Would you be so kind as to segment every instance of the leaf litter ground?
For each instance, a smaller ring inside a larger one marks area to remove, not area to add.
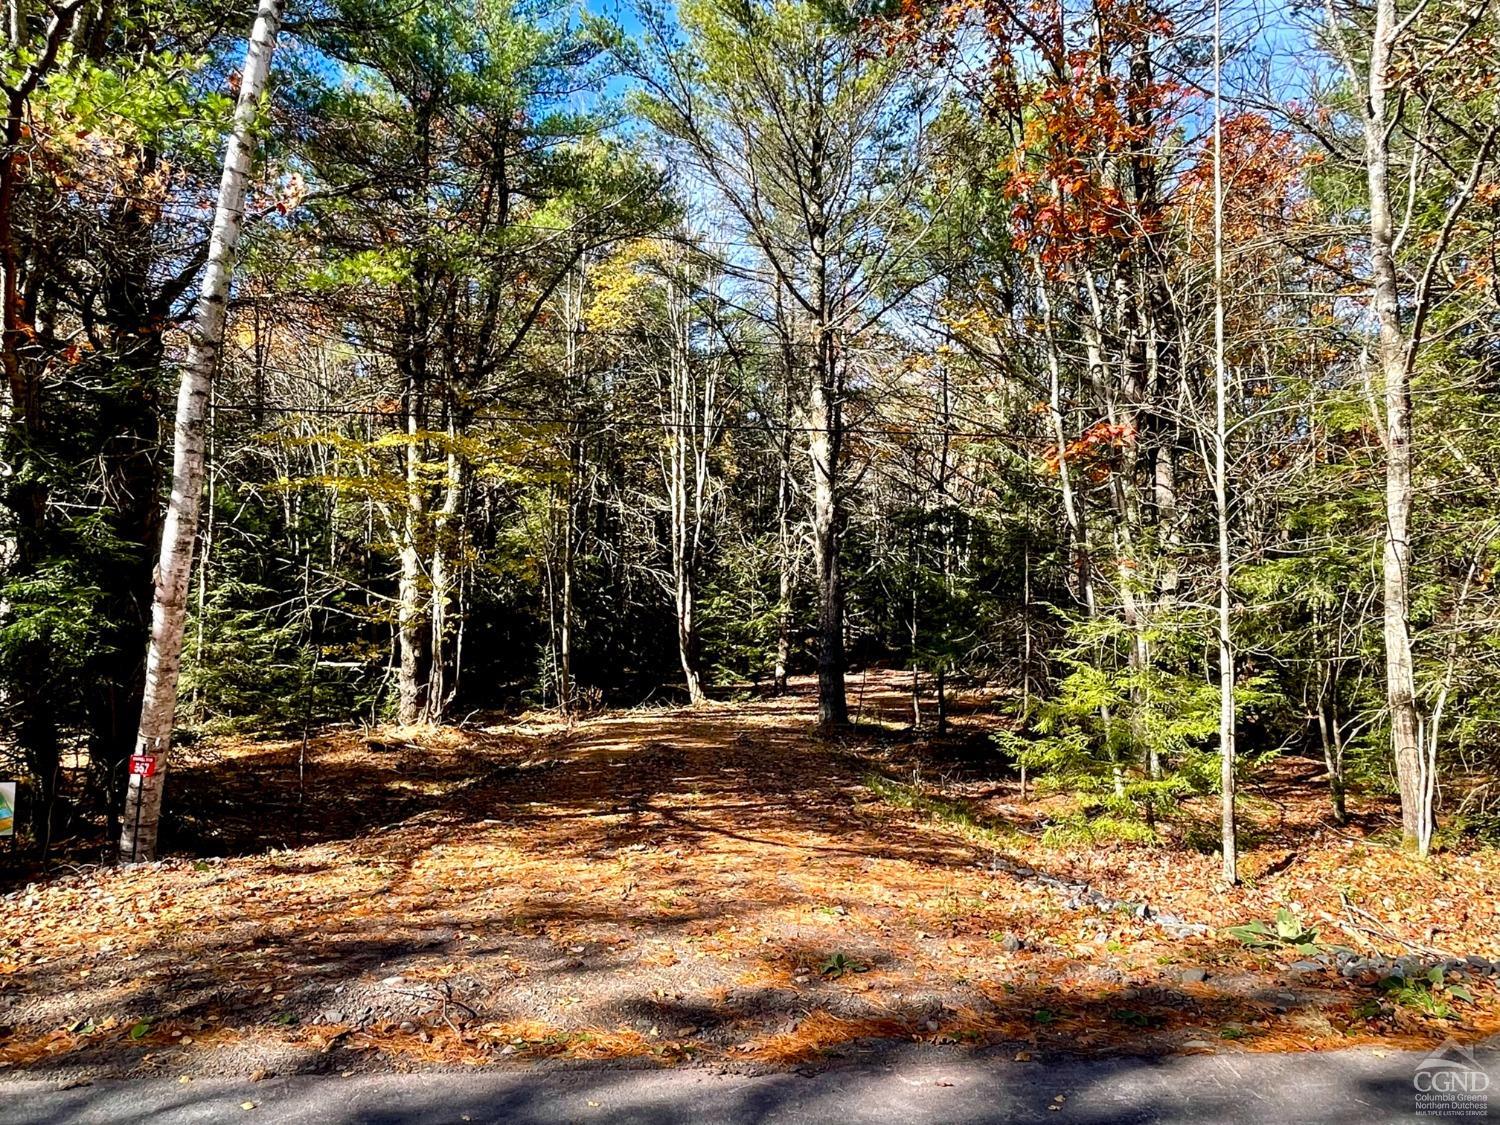
[[[1413,1047],[1483,1039],[1500,1031],[1495,979],[1483,968],[1395,990],[1381,969],[1343,973],[1335,961],[1289,947],[1253,948],[1223,931],[1288,910],[1323,944],[1363,958],[1408,954],[1425,971],[1447,958],[1500,959],[1500,860],[1492,850],[1444,854],[1424,865],[1388,845],[1389,805],[1360,800],[1350,826],[1333,828],[1312,765],[1292,758],[1269,766],[1247,795],[1246,885],[1214,891],[1216,857],[1195,846],[1214,810],[1184,806],[1162,844],[1043,844],[1044,828],[1072,809],[1065,797],[1023,800],[1016,780],[996,777],[984,732],[995,723],[981,694],[962,697],[951,736],[939,742],[911,735],[906,683],[890,672],[855,682],[860,724],[838,743],[815,738],[810,684],[782,699],[602,714],[569,727],[546,715],[440,730],[331,731],[302,742],[220,740],[187,750],[171,778],[172,802],[195,815],[171,825],[174,858],[129,869],[84,869],[9,893],[0,963],[0,1070],[19,1075],[245,1074],[530,1064],[536,1060],[773,1068],[855,1057],[892,1048],[1145,1053],[1327,1049],[1356,1044]]]

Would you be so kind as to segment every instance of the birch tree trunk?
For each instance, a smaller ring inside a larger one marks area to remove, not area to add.
[[[710,483],[709,457],[717,434],[717,373],[710,360],[695,365],[691,342],[691,314],[687,279],[675,273],[667,279],[666,305],[670,331],[669,351],[658,383],[666,442],[661,464],[669,514],[671,546],[671,583],[680,661],[690,704],[696,706],[704,702],[696,620],[697,577]]]
[[[246,55],[226,153],[205,272],[190,347],[184,364],[176,410],[172,490],[164,526],[154,594],[146,680],[136,754],[156,756],[156,768],[150,776],[131,773],[119,850],[122,862],[148,861],[155,856],[169,745],[174,724],[189,583],[205,471],[206,413],[209,390],[223,338],[227,301],[243,219],[244,203],[252,161],[255,121],[268,77],[282,13],[283,0],[260,0]]]
[[[791,498],[791,462],[788,427],[781,438],[780,463],[778,467],[778,500],[777,521],[778,543],[778,587],[776,617],[777,634],[773,684],[774,693],[780,694],[786,691],[791,657],[791,635],[794,561],[790,514]]]
[[[422,724],[429,719],[430,646],[432,625],[427,577],[422,548],[427,535],[429,519],[427,488],[421,472],[425,403],[425,373],[418,360],[407,378],[407,441],[403,451],[405,500],[400,531],[397,625],[398,666],[398,722],[404,725]]]
[[[1383,630],[1392,748],[1400,795],[1404,844],[1414,847],[1422,836],[1422,770],[1415,674],[1409,628],[1410,520],[1412,508],[1412,403],[1405,339],[1401,321],[1389,176],[1389,137],[1387,102],[1392,49],[1398,25],[1395,0],[1376,0],[1363,119],[1365,156],[1369,196],[1369,246],[1372,304],[1378,325],[1377,356],[1383,387],[1386,469],[1385,507],[1386,529],[1383,553]]]
[[[1221,5],[1216,1],[1214,9],[1214,114],[1213,118],[1214,258],[1214,337],[1215,411],[1213,484],[1216,512],[1218,559],[1218,649],[1220,702],[1219,733],[1221,764],[1221,836],[1222,878],[1227,885],[1237,884],[1237,833],[1235,799],[1236,734],[1235,723],[1235,663],[1231,625],[1231,568],[1227,474],[1227,415],[1228,379],[1225,339],[1223,215],[1224,193],[1222,158],[1222,60]]]
[[[450,407],[447,431],[447,444],[444,498],[434,522],[430,566],[430,658],[425,721],[434,724],[441,723],[458,688],[458,667],[453,661],[453,680],[449,681],[450,654],[454,632],[449,620],[449,612],[455,590],[455,573],[464,526],[461,514],[465,487],[464,463],[459,455],[457,444],[458,430]]]

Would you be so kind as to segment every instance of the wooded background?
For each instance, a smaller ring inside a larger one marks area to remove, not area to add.
[[[1149,833],[1156,812],[1186,793],[1220,790],[1276,752],[1323,757],[1336,819],[1351,785],[1399,790],[1406,842],[1424,852],[1444,832],[1495,832],[1500,285],[1496,6],[1448,0],[1331,0],[1325,9],[1114,0],[891,6],[713,0],[599,16],[549,1],[339,0],[287,8],[266,96],[242,89],[247,7],[196,0],[10,0],[0,207],[4,372],[0,721],[38,846],[98,813],[114,836],[141,720],[153,583],[170,475],[173,393],[203,345],[202,511],[187,527],[179,727],[271,733],[326,721],[433,723],[520,704],[575,711],[764,686],[816,671],[823,725],[848,722],[842,677],[850,661],[912,670],[914,726],[943,726],[946,689],[980,681],[1010,690],[995,758],[1096,797],[1113,832]],[[249,190],[221,342],[204,335],[213,214],[227,215],[222,147],[238,97]]]

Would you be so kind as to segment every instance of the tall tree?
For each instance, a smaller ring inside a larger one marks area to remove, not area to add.
[[[10,200],[1,237],[20,343],[11,353],[7,397],[21,384],[21,409],[10,411],[0,456],[8,467],[0,509],[4,590],[0,603],[0,678],[5,681],[3,725],[26,751],[35,785],[27,800],[38,844],[72,820],[69,803],[102,805],[113,838],[124,790],[125,760],[135,745],[141,707],[154,561],[160,528],[162,362],[174,327],[190,314],[191,290],[207,254],[208,233],[182,221],[185,212],[210,204],[221,172],[217,127],[233,109],[217,61],[228,49],[219,11],[191,4],[179,8],[88,6],[79,11],[49,72],[27,98],[17,146],[9,150]],[[47,730],[87,742],[86,770],[69,774],[46,762],[58,742]],[[33,36],[61,34],[48,11],[31,10],[21,15]],[[63,798],[58,782],[82,780]]]
[[[254,151],[255,131],[282,15],[282,0],[261,0],[250,36],[225,157],[206,265],[189,350],[184,360],[176,414],[171,497],[164,526],[152,608],[152,630],[136,755],[153,763],[154,768],[138,768],[131,772],[120,843],[120,858],[126,862],[147,861],[155,857],[169,747],[174,727],[188,594],[205,468],[207,402],[224,335],[224,325]]]
[[[1451,261],[1455,233],[1494,159],[1500,126],[1485,76],[1496,61],[1485,49],[1495,18],[1484,9],[1417,3],[1403,13],[1397,0],[1376,0],[1372,6],[1329,3],[1327,32],[1349,84],[1362,143],[1358,155],[1364,174],[1366,273],[1375,338],[1372,342],[1376,392],[1382,408],[1375,419],[1384,453],[1383,629],[1388,720],[1406,845],[1425,854],[1430,844],[1439,722],[1431,703],[1424,706],[1419,688],[1412,624],[1414,475],[1413,378],[1418,372],[1436,308],[1453,294]]]
[[[1236,757],[1235,658],[1232,628],[1232,584],[1228,468],[1228,403],[1230,390],[1225,338],[1223,80],[1222,4],[1215,0],[1213,27],[1213,132],[1212,136],[1213,196],[1214,386],[1215,418],[1213,433],[1213,484],[1217,549],[1217,628],[1220,707],[1219,725],[1222,876],[1227,885],[1238,883],[1238,838],[1235,801]]]

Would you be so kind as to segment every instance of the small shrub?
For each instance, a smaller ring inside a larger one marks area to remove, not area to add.
[[[1273,924],[1257,920],[1246,924],[1228,927],[1225,931],[1252,949],[1271,950],[1290,947],[1310,956],[1321,951],[1316,932],[1307,928],[1289,909],[1283,907],[1278,910]]]
[[[849,973],[860,973],[868,971],[868,966],[849,957],[840,951],[832,955],[825,961],[820,970],[820,975],[833,979],[837,979]]]

